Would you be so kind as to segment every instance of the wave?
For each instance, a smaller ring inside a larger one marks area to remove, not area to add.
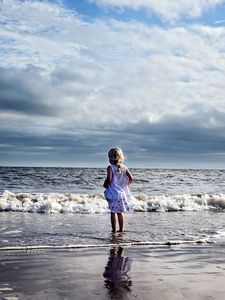
[[[27,193],[13,193],[9,191],[5,191],[0,197],[0,211],[28,212],[37,213],[108,213],[108,206],[103,194],[77,194],[63,193],[65,194],[57,193],[39,193],[35,194]],[[133,203],[133,208],[134,212],[160,212],[183,211],[221,210],[225,209],[225,194],[212,195],[206,194],[202,194],[194,195],[186,194],[165,196],[165,195],[152,196],[143,194],[135,195],[135,199]]]
[[[18,246],[14,246],[0,247],[0,252],[9,251],[22,251],[41,250],[49,250],[53,249],[56,250],[77,249],[99,248],[105,248],[119,246],[123,247],[142,246],[167,246],[178,245],[199,244],[211,244],[214,242],[211,242],[206,239],[201,239],[197,240],[175,240],[164,242],[155,242],[147,241],[129,242],[115,243],[95,244],[85,244],[63,245],[34,245]]]

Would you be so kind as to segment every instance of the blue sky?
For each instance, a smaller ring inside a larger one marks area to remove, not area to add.
[[[0,161],[0,165],[65,166],[105,166],[107,162],[107,151],[114,146],[122,147],[128,159],[127,164],[134,167],[197,168],[225,168],[225,1],[221,0],[196,1],[112,0],[66,1],[2,0],[0,4],[1,23],[0,32]]]
[[[224,22],[225,13],[224,8],[224,1],[212,1],[212,6],[206,7],[207,1],[203,1],[201,13],[197,14],[195,17],[191,17],[189,13],[185,9],[184,4],[182,10],[182,0],[180,4],[181,14],[177,14],[175,19],[173,18],[168,18],[167,20],[166,14],[162,15],[159,10],[150,9],[150,4],[146,6],[143,4],[148,2],[148,1],[138,1],[143,2],[142,7],[141,5],[134,8],[130,5],[123,6],[121,3],[126,2],[133,2],[129,1],[108,1],[109,5],[106,5],[107,1],[74,1],[63,1],[64,5],[69,9],[74,10],[88,20],[91,21],[95,19],[104,19],[111,18],[124,21],[130,21],[134,20],[145,23],[153,25],[165,26],[169,26],[170,24],[175,25],[174,21],[176,22],[176,26],[183,24],[187,25],[193,23],[199,23],[207,25],[216,26]],[[190,1],[194,10],[194,5],[198,6],[198,2]],[[139,2],[135,0],[133,3]],[[170,1],[163,1],[168,3]],[[154,1],[149,1],[149,2],[150,3]],[[112,5],[113,2],[116,4]],[[178,3],[178,1],[173,1]],[[219,20],[219,24],[217,23]]]

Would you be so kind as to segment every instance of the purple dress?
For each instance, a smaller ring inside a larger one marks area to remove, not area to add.
[[[130,211],[132,207],[132,203],[133,197],[130,192],[128,185],[128,181],[126,173],[126,166],[122,165],[122,169],[120,173],[117,170],[117,166],[116,166],[112,164],[110,165],[112,172],[112,180],[110,184],[105,191],[104,194],[109,206],[109,211],[117,213]]]

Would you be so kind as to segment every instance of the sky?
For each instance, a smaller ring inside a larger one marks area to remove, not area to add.
[[[110,148],[117,146],[122,148],[127,159],[125,163],[131,167],[170,168],[225,168],[225,0],[58,0],[52,1],[20,0],[0,0],[0,166],[35,166],[104,167],[107,163],[107,153]]]

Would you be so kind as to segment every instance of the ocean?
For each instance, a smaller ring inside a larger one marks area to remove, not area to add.
[[[160,245],[198,243],[225,243],[225,170],[167,169],[151,169],[137,168],[131,169],[134,179],[130,189],[135,198],[132,213],[125,213],[125,233],[112,235],[108,207],[103,195],[104,189],[102,185],[106,175],[106,168],[56,168],[34,167],[0,167],[0,251],[15,249],[57,249],[76,248],[101,247],[118,243],[125,245]]]

